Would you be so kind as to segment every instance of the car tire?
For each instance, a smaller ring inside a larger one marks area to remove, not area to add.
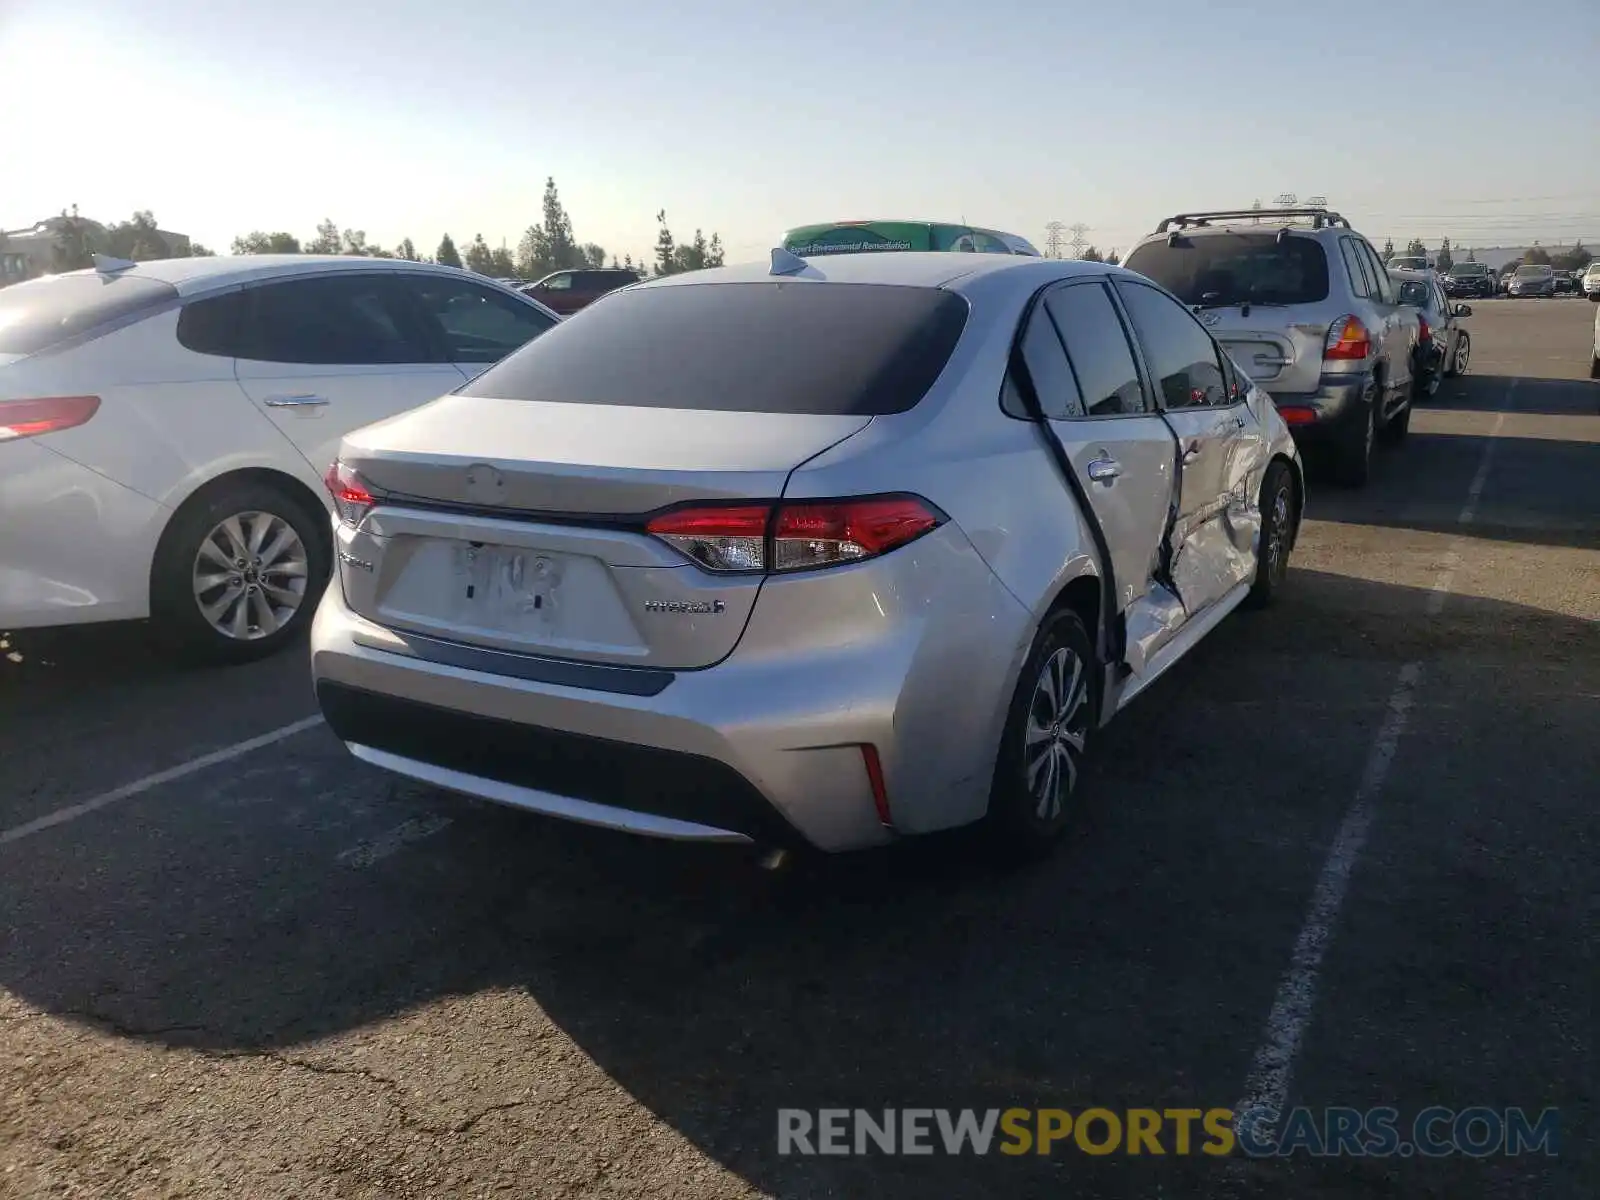
[[[163,534],[154,559],[151,582],[151,624],[157,640],[179,659],[195,664],[228,665],[258,660],[276,653],[305,631],[330,577],[330,555],[323,511],[312,512],[287,490],[259,480],[237,480],[204,490],[180,507]]]
[[[1345,487],[1362,487],[1370,478],[1372,453],[1375,440],[1378,403],[1378,387],[1373,383],[1360,403],[1364,411],[1359,420],[1350,422],[1339,441],[1333,448],[1333,475],[1336,482]]]
[[[990,842],[1004,860],[1040,858],[1057,843],[1076,817],[1082,792],[1082,765],[1098,724],[1098,668],[1092,642],[1080,616],[1065,607],[1052,613],[1040,627],[1018,680],[1000,742],[985,825]],[[1052,776],[1058,783],[1052,791],[1047,782]]]
[[[1466,373],[1470,362],[1471,344],[1470,335],[1465,332],[1460,332],[1454,352],[1450,355],[1450,360],[1445,366],[1444,374],[1449,377],[1458,377]]]
[[[1272,461],[1265,474],[1260,493],[1261,530],[1259,534],[1255,576],[1246,602],[1253,607],[1261,608],[1270,605],[1285,585],[1289,559],[1297,539],[1298,527],[1298,510],[1292,473],[1288,465],[1282,461]]]

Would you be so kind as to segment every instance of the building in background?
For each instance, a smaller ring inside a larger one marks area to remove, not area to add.
[[[67,217],[55,216],[22,229],[0,231],[0,286],[50,273],[54,268],[56,243]],[[103,253],[109,250],[110,232],[103,223],[80,217],[92,250]],[[185,257],[191,253],[191,239],[186,234],[157,229],[157,233],[166,246],[170,257]]]

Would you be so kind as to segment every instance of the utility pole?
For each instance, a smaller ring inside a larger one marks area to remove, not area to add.
[[[1065,243],[1064,234],[1065,224],[1057,219],[1048,223],[1046,227],[1046,257],[1053,259],[1059,259],[1063,257],[1062,250]]]
[[[1073,258],[1081,258],[1083,252],[1088,246],[1086,235],[1091,227],[1083,223],[1077,223],[1069,227],[1073,235],[1069,243],[1073,252]]]

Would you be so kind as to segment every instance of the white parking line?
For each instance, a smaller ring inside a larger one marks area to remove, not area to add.
[[[453,824],[450,818],[436,816],[429,818],[407,820],[398,826],[337,854],[336,860],[343,865],[359,868],[368,867],[392,855],[405,846],[436,834]]]
[[[323,718],[317,714],[261,735],[225,747],[168,769],[151,774],[77,804],[65,807],[18,826],[0,832],[0,846],[14,842],[133,797],[164,784],[178,780],[205,769],[240,757],[322,724]]]
[[[1498,415],[1489,435],[1476,472],[1469,486],[1467,497],[1457,517],[1457,524],[1468,527],[1475,520],[1479,503],[1488,478],[1499,436],[1509,411],[1513,408],[1519,379],[1513,378],[1507,388],[1504,399],[1504,408]],[[1464,543],[1458,539],[1451,546],[1445,557],[1445,563],[1432,587],[1426,610],[1429,617],[1440,615],[1453,585],[1455,574],[1461,562],[1461,553]]]
[[[1405,663],[1387,704],[1385,717],[1369,753],[1360,782],[1336,834],[1318,880],[1307,917],[1293,949],[1289,967],[1280,983],[1246,1081],[1243,1098],[1235,1105],[1236,1122],[1249,1123],[1265,1137],[1276,1127],[1286,1101],[1295,1058],[1315,1008],[1320,970],[1356,865],[1374,819],[1374,803],[1389,773],[1422,673],[1422,663]],[[1456,522],[1463,527],[1473,523],[1486,484],[1498,438],[1514,400],[1518,380],[1513,378],[1505,393],[1505,407],[1495,422]],[[1462,559],[1463,541],[1454,541],[1430,593],[1426,613],[1435,617],[1442,611]]]
[[[1278,989],[1266,1023],[1265,1032],[1246,1081],[1244,1098],[1236,1105],[1235,1114],[1257,1113],[1258,1127],[1264,1133],[1276,1124],[1286,1098],[1293,1062],[1315,1006],[1319,969],[1348,889],[1349,880],[1373,820],[1373,802],[1385,782],[1406,723],[1421,672],[1421,663],[1411,662],[1402,667],[1397,685],[1388,702],[1385,718],[1370,751],[1355,796],[1339,828],[1321,872],[1306,920],[1295,944],[1289,968]]]

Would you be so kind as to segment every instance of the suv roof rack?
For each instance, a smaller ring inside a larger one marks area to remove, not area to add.
[[[1276,218],[1308,216],[1313,218],[1313,229],[1337,225],[1348,229],[1352,226],[1340,213],[1321,207],[1298,207],[1294,208],[1267,208],[1206,211],[1180,214],[1163,219],[1156,231],[1157,234],[1166,233],[1173,227],[1208,226],[1214,221],[1227,221],[1258,218]]]

